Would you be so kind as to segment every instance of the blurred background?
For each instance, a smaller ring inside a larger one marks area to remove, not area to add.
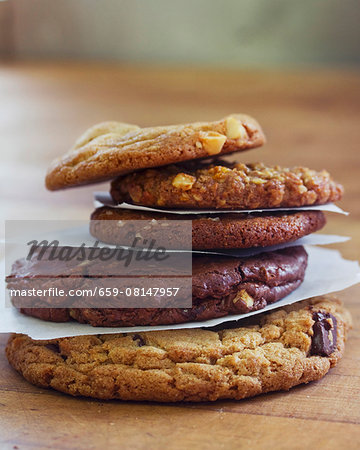
[[[93,190],[108,190],[108,183],[65,191],[47,192],[44,186],[45,173],[51,161],[65,153],[83,131],[97,122],[115,120],[147,126],[219,119],[232,112],[242,112],[254,116],[261,124],[267,137],[267,144],[261,148],[233,156],[246,162],[260,161],[287,166],[302,165],[318,169],[326,168],[347,188],[343,206],[359,216],[359,156],[360,129],[358,125],[360,101],[359,53],[360,33],[360,0],[225,0],[221,1],[199,0],[170,1],[166,0],[0,0],[0,216],[8,219],[25,218],[88,218],[91,211]],[[337,231],[343,224],[339,216],[330,221]]]
[[[300,1],[278,0],[184,0],[180,1],[158,0],[11,0],[0,2],[0,52],[3,57],[26,58],[71,58],[113,60],[132,62],[204,64],[210,66],[243,67],[288,65],[292,66],[307,65],[341,65],[354,66],[360,63],[360,0],[306,0]]]

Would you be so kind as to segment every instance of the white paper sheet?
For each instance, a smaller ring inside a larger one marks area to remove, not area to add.
[[[317,234],[316,233],[304,237],[299,239],[292,242],[285,243],[272,246],[262,247],[254,247],[247,249],[233,249],[229,250],[209,251],[193,251],[193,253],[197,253],[214,254],[237,257],[246,257],[256,255],[264,252],[273,251],[279,250],[287,247],[291,247],[300,245],[304,246],[309,245],[326,245],[345,242],[351,239],[350,237],[335,235]]]
[[[277,211],[295,211],[318,210],[332,212],[346,215],[350,214],[334,204],[330,203],[323,205],[318,205],[287,208],[270,208],[266,209],[238,210],[190,210],[172,209],[168,210],[164,209],[159,209],[136,205],[130,204],[124,202],[120,204],[114,204],[111,195],[107,192],[99,191],[94,193],[94,205],[96,208],[104,206],[111,206],[112,208],[127,209],[151,212],[158,212],[162,213],[183,215],[186,214],[192,214],[196,215],[203,214],[208,214],[239,213],[255,213]]]
[[[53,323],[26,316],[19,313],[13,308],[0,308],[0,333],[16,332],[26,334],[35,339],[48,339],[83,335],[149,331],[187,328],[210,327],[226,322],[237,320],[277,308],[311,297],[325,294],[342,290],[360,282],[360,268],[358,262],[343,259],[338,251],[311,246],[306,246],[309,257],[308,266],[304,281],[298,289],[280,301],[261,310],[248,314],[234,315],[202,322],[196,322],[174,325],[107,328],[91,326],[74,322],[62,323]],[[2,273],[1,280],[5,279]],[[2,289],[3,294],[6,289]]]

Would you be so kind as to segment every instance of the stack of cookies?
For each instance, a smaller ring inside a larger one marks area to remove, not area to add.
[[[341,357],[350,318],[339,302],[325,297],[306,300],[268,314],[263,313],[230,325],[221,324],[215,329],[201,329],[201,321],[257,311],[287,296],[303,282],[307,265],[307,252],[293,242],[322,228],[326,218],[321,210],[293,209],[334,202],[341,198],[344,189],[325,171],[319,172],[302,167],[286,168],[261,164],[228,163],[222,155],[252,149],[265,143],[264,135],[258,123],[247,115],[233,114],[219,121],[151,128],[144,128],[116,122],[103,123],[88,130],[69,153],[53,163],[46,177],[47,189],[57,190],[111,179],[111,202],[95,210],[91,216],[90,231],[95,238],[107,244],[123,245],[125,237],[121,224],[144,220],[148,224],[142,231],[142,238],[160,237],[164,221],[192,221],[192,306],[188,308],[76,307],[19,308],[22,313],[55,322],[76,321],[94,326],[121,327],[172,325],[199,322],[195,328],[144,332],[100,335],[72,337],[46,341],[33,341],[28,336],[17,335],[10,339],[7,349],[9,362],[31,382],[72,394],[107,399],[174,401],[201,401],[222,398],[242,398],[273,390],[287,389],[298,384],[321,378]],[[25,283],[31,269],[32,276],[39,275],[42,265],[20,259],[7,281],[12,288]],[[173,250],[179,250],[179,237],[175,233],[169,246]],[[245,248],[250,256],[241,256]]]

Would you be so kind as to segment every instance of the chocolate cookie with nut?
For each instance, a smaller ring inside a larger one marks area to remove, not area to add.
[[[64,297],[30,297],[31,307],[18,307],[22,313],[49,321],[62,322],[73,320],[95,326],[108,326],[106,327],[160,325],[202,321],[234,314],[240,314],[262,309],[267,305],[278,301],[295,290],[303,281],[307,264],[307,254],[303,247],[297,246],[244,258],[213,256],[194,256],[192,266],[192,307],[186,308],[169,307],[163,308],[131,308],[131,299],[127,299],[127,307],[124,307],[122,297],[106,297],[111,307],[94,307],[101,300],[103,305],[104,298],[91,297],[92,307],[87,306],[88,299],[84,296],[83,303],[84,307],[79,307],[80,299],[76,297],[76,307],[71,307],[66,299],[66,308],[62,307]],[[51,263],[56,271],[57,261],[49,261],[44,267],[44,261],[35,261],[18,260],[13,267],[13,272],[7,279],[8,289],[13,291],[20,289],[24,290],[31,287],[36,277],[44,278],[44,272],[48,273]],[[79,277],[83,273],[81,288],[85,290],[91,286],[91,279],[86,266],[79,262],[72,270]],[[66,289],[67,283],[66,275],[62,275],[49,281],[52,288]],[[113,278],[96,276],[98,286],[108,282],[112,283]],[[22,296],[21,301],[23,306],[27,299]],[[16,297],[11,299],[16,306]],[[119,307],[115,307],[118,301]]]

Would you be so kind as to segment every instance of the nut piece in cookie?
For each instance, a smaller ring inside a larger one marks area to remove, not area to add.
[[[202,144],[203,147],[209,156],[215,155],[221,153],[223,147],[227,139],[227,137],[226,136],[216,132],[201,132],[200,135],[200,140]]]

